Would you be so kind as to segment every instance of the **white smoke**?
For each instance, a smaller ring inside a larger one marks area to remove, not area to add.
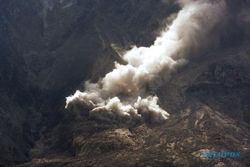
[[[224,0],[182,0],[178,2],[184,7],[180,11],[171,26],[167,27],[165,31],[157,38],[152,46],[148,47],[135,47],[127,52],[123,57],[127,64],[123,65],[115,62],[115,68],[97,83],[85,82],[85,92],[78,91],[73,95],[66,98],[66,108],[70,110],[82,110],[82,108],[86,108],[90,109],[90,116],[103,120],[112,120],[116,119],[137,120],[143,119],[152,122],[162,122],[168,118],[169,114],[158,105],[158,97],[149,95],[146,90],[149,85],[157,86],[156,82],[161,78],[167,78],[176,68],[189,60],[193,56],[199,54],[204,50],[212,46],[215,42],[217,35],[216,31],[222,24],[225,15],[226,7]]]

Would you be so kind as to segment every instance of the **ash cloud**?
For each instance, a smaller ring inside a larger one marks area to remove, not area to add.
[[[226,4],[224,0],[180,0],[179,2],[182,7],[172,24],[165,29],[159,37],[157,37],[153,45],[149,47],[134,47],[123,55],[123,59],[128,63],[123,65],[116,62],[113,71],[107,73],[105,77],[100,79],[97,83],[85,82],[85,92],[76,91],[76,93],[66,98],[66,108],[73,111],[78,110],[80,111],[87,108],[90,116],[102,120],[130,120],[128,121],[142,120],[157,123],[167,120],[169,116],[168,112],[160,107],[158,103],[158,97],[150,94],[147,90],[148,84],[154,89],[160,84],[155,84],[165,80],[172,75],[176,68],[192,60],[192,56],[201,55],[204,51],[216,46],[215,41],[218,41],[219,31],[225,21],[226,9]]]

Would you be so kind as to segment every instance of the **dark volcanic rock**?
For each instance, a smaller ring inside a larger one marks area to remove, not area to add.
[[[216,164],[222,163],[227,166],[249,166],[249,131],[246,126],[218,112],[213,110],[207,106],[200,106],[200,107],[189,109],[177,116],[171,117],[166,124],[154,127],[149,127],[142,125],[128,128],[121,125],[113,124],[105,124],[98,122],[88,120],[83,118],[79,120],[71,119],[74,123],[74,132],[71,132],[73,137],[73,145],[75,152],[74,156],[66,156],[62,154],[46,154],[42,156],[44,158],[33,159],[32,162],[20,166],[23,167],[30,166],[34,167],[60,166],[72,167],[89,166],[137,166],[141,167],[146,166],[172,167],[176,166],[180,167],[195,166],[216,166]],[[201,153],[206,150],[227,151],[233,150],[241,152],[241,157],[236,159],[230,159],[226,158],[222,161],[219,159],[211,159],[201,158]],[[58,136],[53,136],[51,140],[58,138]],[[68,134],[69,131],[61,133]],[[73,126],[71,124],[67,126]]]
[[[123,166],[136,166],[140,167],[149,166],[159,167],[188,166],[234,166],[245,167],[250,166],[249,159],[249,129],[250,61],[249,38],[250,21],[249,0],[240,1],[228,0],[230,13],[228,17],[230,26],[223,32],[220,46],[206,55],[195,58],[185,66],[177,70],[175,75],[157,90],[162,106],[171,113],[170,119],[164,124],[157,126],[138,124],[131,125],[103,122],[92,119],[81,113],[70,113],[64,110],[65,97],[74,91],[86,79],[97,80],[113,68],[113,62],[118,61],[123,63],[119,55],[133,44],[146,46],[150,45],[168,20],[167,17],[179,10],[179,6],[172,0],[24,0],[0,0],[0,166],[14,166],[19,163],[23,167],[38,167]],[[242,156],[238,159],[202,159],[199,153],[204,150],[215,150],[240,151]]]
[[[250,98],[250,81],[249,68],[241,66],[235,66],[228,64],[214,64],[209,66],[208,70],[199,76],[195,82],[188,90],[189,93],[198,98],[204,103],[210,105],[208,106],[213,106],[214,109],[222,111],[227,114],[233,118],[250,123],[250,114],[249,116],[250,106],[249,100]]]
[[[91,79],[95,80],[108,71],[112,69],[114,60],[120,61],[120,58],[113,46],[126,48],[133,44],[138,44],[149,45],[154,38],[155,34],[159,32],[164,19],[179,8],[176,4],[166,4],[159,1],[136,1],[110,0],[106,1],[78,0],[29,0],[25,1],[13,0],[1,0],[0,11],[0,96],[1,125],[0,130],[1,137],[0,148],[0,165],[5,165],[9,166],[14,163],[19,163],[29,160],[29,150],[33,145],[35,140],[39,135],[42,129],[46,131],[56,125],[62,116],[65,96],[70,94],[80,83],[86,79]]]

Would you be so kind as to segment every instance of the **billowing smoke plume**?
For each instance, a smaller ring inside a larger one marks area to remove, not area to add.
[[[76,91],[75,94],[66,98],[66,108],[70,110],[88,110],[91,116],[103,120],[148,120],[152,122],[161,122],[165,120],[169,117],[168,113],[158,105],[158,97],[150,95],[147,90],[150,87],[155,87],[160,78],[168,78],[178,66],[182,65],[191,59],[191,57],[201,53],[212,46],[216,40],[218,30],[224,19],[226,8],[225,0],[179,0],[182,7],[177,16],[170,26],[157,38],[152,46],[148,47],[135,47],[127,52],[123,57],[127,64],[123,65],[115,62],[115,68],[97,83],[85,82],[85,92]]]

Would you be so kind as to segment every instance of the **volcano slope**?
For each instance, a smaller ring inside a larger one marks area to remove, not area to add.
[[[245,0],[238,2],[231,0],[226,1],[229,12],[229,22],[223,31],[218,46],[196,57],[180,68],[153,92],[159,96],[161,107],[170,113],[170,117],[163,124],[154,124],[149,121],[128,123],[119,120],[107,121],[90,118],[86,111],[68,111],[64,109],[65,97],[72,93],[77,89],[84,90],[81,82],[89,79],[94,82],[112,70],[114,61],[125,63],[119,55],[125,50],[129,49],[131,45],[148,46],[152,44],[155,38],[168,22],[172,22],[181,6],[170,0],[157,1],[153,0],[135,1],[109,0],[105,1],[75,0],[64,1],[54,0],[49,1],[45,0],[36,1],[30,0],[22,2],[16,0],[2,1],[0,8],[1,18],[0,35],[1,64],[0,68],[1,104],[0,108],[1,114],[0,166],[7,166],[36,167],[125,166],[157,166],[161,167],[172,166],[216,166],[233,166],[246,167],[250,165],[249,148],[250,70],[250,36],[249,32],[250,26],[249,1]],[[240,151],[240,158],[217,158],[207,159],[201,157],[201,153],[208,150],[219,151]]]
[[[41,0],[37,1],[33,0],[22,1],[16,0],[0,0],[0,102],[0,118],[1,122],[0,129],[0,166],[10,166],[31,160],[30,150],[41,136],[60,122],[64,114],[65,97],[71,93],[82,81],[92,78],[94,80],[98,79],[100,75],[104,75],[109,70],[113,68],[113,61],[120,59],[118,55],[113,48],[113,44],[125,48],[133,44],[149,45],[152,41],[156,33],[161,29],[164,19],[179,9],[178,5],[171,3],[167,3],[150,1],[116,1],[110,0],[106,1],[78,0],[60,1],[62,0]]]
[[[158,92],[162,105],[172,111],[169,119],[163,124],[158,125],[150,124],[129,124],[117,122],[105,122],[93,119],[81,113],[68,113],[59,125],[44,137],[44,141],[48,147],[46,150],[24,166],[65,166],[69,167],[74,166],[155,166],[163,167],[168,166],[233,166],[249,166],[249,118],[248,114],[249,108],[249,86],[250,82],[249,73],[249,65],[250,64],[248,43],[233,48],[217,51],[207,55],[207,59],[198,59],[184,67],[167,83],[159,88]],[[201,153],[208,150],[221,151],[239,151],[241,154],[240,158],[202,158]]]
[[[33,157],[32,161],[20,166],[75,166],[157,166],[161,167],[172,166],[213,166],[217,167],[222,166],[249,166],[249,112],[250,78],[249,74],[250,70],[249,27],[249,6],[248,2],[242,2],[241,6],[231,1],[227,1],[233,14],[230,27],[224,30],[219,47],[208,51],[202,56],[195,57],[185,65],[181,67],[166,81],[156,90],[156,94],[160,97],[160,103],[170,114],[170,118],[164,123],[155,125],[150,122],[143,122],[129,123],[119,120],[107,121],[90,118],[88,113],[83,110],[66,112],[64,117],[60,123],[53,129],[46,134],[37,144],[33,150]],[[201,156],[202,152],[211,150],[218,151],[236,151],[240,152],[240,158],[205,158]],[[105,62],[106,57],[102,57],[93,70],[93,74],[98,74],[100,62]],[[240,19],[236,19],[234,12],[240,14]]]

